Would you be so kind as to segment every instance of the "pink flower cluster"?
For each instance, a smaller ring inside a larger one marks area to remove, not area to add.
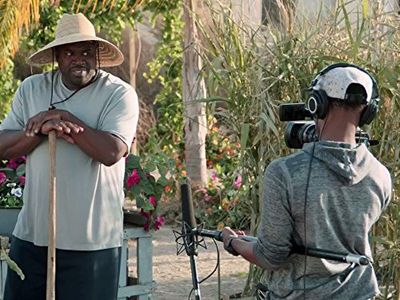
[[[22,187],[23,186],[25,185],[26,178],[24,177],[26,176],[20,176],[18,177],[19,183]]]
[[[26,156],[22,156],[16,159],[11,159],[7,162],[6,167],[12,169],[16,170],[20,165],[26,163]]]
[[[137,169],[133,169],[132,173],[127,179],[127,186],[129,189],[134,186],[140,183],[141,178],[139,174]]]
[[[7,168],[15,170],[21,165],[25,163],[26,163],[26,158],[27,157],[23,156],[18,158],[8,160],[5,166]],[[0,172],[0,185],[5,183],[7,180],[7,174],[4,172]],[[20,186],[24,186],[25,184],[25,176],[20,176],[19,175],[18,180]],[[12,181],[12,178],[8,178],[11,179]]]
[[[149,201],[151,205],[155,208],[157,204],[156,197],[153,195],[149,197]]]
[[[240,188],[242,184],[242,177],[243,176],[239,175],[235,178],[234,184],[233,182],[233,187],[236,189],[240,189]]]
[[[159,230],[164,224],[165,222],[165,218],[162,216],[157,216],[154,222],[153,227],[155,231]],[[150,229],[150,225],[151,225],[149,221],[144,225],[144,229],[147,231],[151,230]]]
[[[1,185],[6,182],[7,178],[6,174],[4,172],[0,172],[0,185]]]
[[[146,224],[144,225],[144,229],[147,231],[151,230],[150,229],[151,223],[151,217],[153,213],[153,211],[144,211],[142,208],[140,214],[146,218]],[[165,218],[162,216],[157,216],[152,224],[155,231],[159,230],[165,223]],[[151,204],[155,209],[157,205],[156,198],[155,196],[150,196],[149,199],[150,204]]]

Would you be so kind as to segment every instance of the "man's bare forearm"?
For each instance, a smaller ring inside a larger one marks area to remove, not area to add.
[[[43,137],[38,135],[34,136],[26,136],[25,131],[0,131],[0,159],[11,159],[19,157],[28,154],[38,146],[42,141]]]
[[[90,127],[70,113],[65,113],[63,116],[63,120],[69,121],[83,128],[83,131],[78,133],[71,132],[70,134],[78,147],[92,158],[108,166],[109,166],[119,161],[126,153],[128,148],[118,137],[114,136],[110,133],[94,129]]]
[[[57,131],[59,137],[63,138],[68,142],[73,143],[89,156],[105,165],[109,166],[119,161],[127,152],[128,148],[122,140],[108,132],[97,130],[86,125],[83,121],[76,117],[68,111],[55,109],[55,110],[41,112],[29,119],[26,128],[27,136],[33,137],[40,132],[47,136],[49,128]]]
[[[109,133],[93,129],[89,127],[85,126],[83,132],[78,134],[71,133],[71,135],[74,140],[76,145],[83,151],[91,157],[96,160],[107,166],[110,166],[117,162],[126,154],[127,150],[127,146],[118,138]]]

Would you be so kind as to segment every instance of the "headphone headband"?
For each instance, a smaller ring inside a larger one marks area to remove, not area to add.
[[[377,83],[374,77],[367,71],[361,67],[357,65],[349,63],[341,62],[337,63],[335,63],[328,66],[323,69],[316,75],[312,81],[311,86],[311,90],[318,82],[318,78],[324,75],[333,69],[337,68],[341,68],[352,67],[357,69],[363,72],[368,75],[372,82],[373,86],[372,90],[371,99],[378,99],[379,102],[379,95],[378,90]]]
[[[311,83],[310,92],[309,98],[306,103],[307,108],[313,116],[319,119],[324,119],[328,113],[329,107],[329,102],[328,98],[327,91],[320,89],[315,89],[315,87],[319,82],[320,77],[328,73],[332,70],[338,68],[344,68],[351,67],[357,69],[362,72],[366,74],[371,79],[372,85],[372,89],[369,100],[360,118],[359,126],[370,123],[373,119],[378,111],[379,97],[378,89],[376,81],[372,75],[364,69],[356,65],[348,63],[341,62],[330,65],[321,70],[314,78]],[[360,95],[348,95],[350,96],[344,95],[343,100],[360,100]]]

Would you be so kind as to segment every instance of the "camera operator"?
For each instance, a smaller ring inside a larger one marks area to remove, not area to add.
[[[293,249],[297,246],[308,248],[314,248],[365,255],[372,262],[369,235],[372,226],[378,219],[390,201],[392,184],[389,172],[370,152],[364,143],[356,143],[356,134],[358,126],[370,123],[377,113],[379,99],[376,83],[372,76],[358,66],[342,63],[329,66],[316,75],[312,83],[306,105],[315,120],[318,141],[304,144],[302,150],[290,155],[273,161],[265,171],[263,190],[263,206],[260,224],[256,242],[246,241],[240,238],[244,232],[235,232],[227,226],[223,231],[224,248],[234,255],[240,255],[247,260],[263,269],[262,283],[265,288],[265,299],[342,299],[361,300],[372,299],[379,294],[377,279],[371,263],[365,266],[322,259],[293,253]]]

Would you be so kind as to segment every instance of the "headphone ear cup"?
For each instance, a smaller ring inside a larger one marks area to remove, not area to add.
[[[314,118],[320,119],[324,119],[327,115],[329,107],[328,102],[328,98],[326,92],[323,90],[312,90],[309,95],[306,105],[307,109],[311,114]]]
[[[377,114],[379,109],[378,102],[379,101],[375,99],[371,99],[371,101],[363,110],[360,117],[359,125],[360,127],[366,124],[370,124]]]

